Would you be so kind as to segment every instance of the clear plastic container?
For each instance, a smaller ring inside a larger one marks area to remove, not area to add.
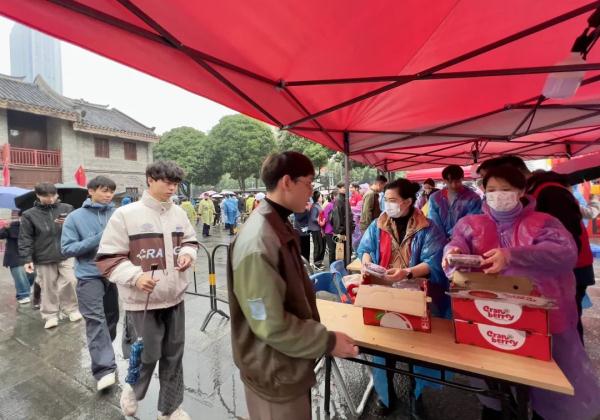
[[[476,268],[481,267],[484,260],[483,256],[477,255],[455,254],[451,254],[446,257],[450,265],[460,267],[467,267]]]
[[[373,276],[378,278],[382,278],[384,277],[387,270],[383,267],[379,265],[372,263],[367,263],[364,265],[366,273]]]

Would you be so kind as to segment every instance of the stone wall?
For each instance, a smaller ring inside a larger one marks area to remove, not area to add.
[[[73,164],[68,166],[74,167],[70,175],[70,179],[74,179],[74,174],[80,163],[84,166],[88,180],[99,175],[104,175],[109,177],[117,183],[117,192],[123,192],[127,188],[137,188],[140,194],[146,188],[145,175],[145,171],[146,167],[152,160],[151,152],[149,153],[148,143],[142,142],[136,142],[137,146],[137,161],[126,160],[124,154],[124,144],[123,140],[116,138],[109,138],[109,158],[96,157],[95,152],[94,135],[88,133],[76,132],[77,141],[79,150],[79,159]]]

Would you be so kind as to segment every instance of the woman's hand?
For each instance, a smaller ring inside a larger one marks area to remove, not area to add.
[[[408,274],[408,270],[399,268],[393,268],[388,270],[387,269],[384,279],[388,281],[393,282],[400,281],[406,279],[406,278]]]
[[[462,254],[462,253],[461,249],[457,247],[452,247],[454,248],[450,248],[444,257],[442,263],[442,267],[445,271],[449,266],[449,263],[447,259],[448,254],[449,255],[453,255]]]
[[[500,272],[504,270],[508,264],[510,255],[508,249],[499,248],[495,248],[483,254],[486,259],[482,263],[483,266],[491,265],[487,269],[482,270],[487,274],[495,274]]]

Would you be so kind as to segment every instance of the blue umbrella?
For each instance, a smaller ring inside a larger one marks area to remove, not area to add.
[[[17,187],[0,187],[0,208],[7,208],[13,210],[17,210],[18,208],[15,203],[15,197],[20,196],[29,192],[30,190],[25,189]]]
[[[131,346],[128,371],[125,381],[131,385],[135,384],[139,379],[140,374],[141,358],[144,346],[143,337],[145,326],[145,322],[150,295],[150,292],[148,294],[144,310],[144,312],[141,331],[136,340]],[[151,275],[153,279],[155,270],[159,267],[156,263],[151,266],[152,273]]]

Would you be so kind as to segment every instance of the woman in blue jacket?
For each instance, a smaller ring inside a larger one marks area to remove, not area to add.
[[[402,280],[414,278],[428,278],[428,294],[432,299],[431,312],[433,316],[450,318],[449,298],[445,293],[448,289],[448,280],[441,267],[443,248],[447,241],[445,234],[415,206],[416,195],[421,186],[401,178],[386,184],[384,196],[385,196],[384,211],[379,218],[372,222],[361,240],[357,253],[363,264],[371,262],[387,268],[386,276],[379,282],[389,285]],[[381,369],[373,369],[374,385],[379,397],[378,403],[379,413],[384,414],[390,410],[392,405],[391,394],[393,386],[388,382],[386,372]],[[437,371],[417,367],[421,372],[431,376],[440,375]],[[416,396],[419,397],[424,381],[418,381]],[[381,364],[385,364],[385,359],[376,357],[374,361]]]

